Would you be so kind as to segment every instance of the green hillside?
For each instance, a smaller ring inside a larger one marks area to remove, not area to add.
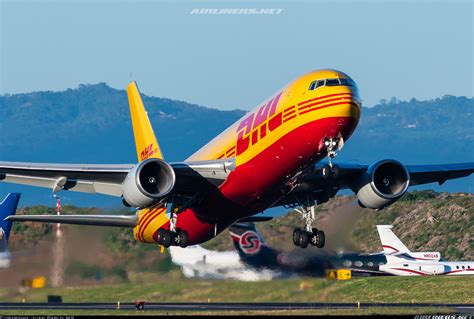
[[[350,196],[339,196],[317,208],[316,226],[326,231],[326,251],[353,251],[367,253],[382,251],[375,225],[380,224],[394,224],[394,231],[412,251],[439,251],[446,260],[474,260],[474,243],[470,234],[474,234],[474,195],[460,193],[456,194],[438,193],[431,191],[414,191],[405,195],[402,199],[386,209],[377,212],[359,208],[356,204],[355,198]],[[176,276],[183,276],[172,262],[168,250],[161,254],[157,245],[144,244],[134,241],[132,229],[124,228],[90,227],[75,225],[61,225],[64,236],[64,254],[65,284],[72,285],[93,283],[104,280],[110,283],[135,280],[148,274]],[[14,224],[10,240],[10,250],[20,252],[20,257],[14,258],[13,265],[10,269],[0,271],[0,281],[7,286],[18,284],[22,279],[42,275],[49,276],[56,242],[56,226],[48,224],[26,222]],[[302,221],[297,213],[291,212],[266,223],[256,225],[268,244],[277,249],[295,254],[314,254],[318,249],[312,246],[303,249],[293,246],[291,235],[294,227],[302,227]],[[214,239],[204,244],[206,248],[218,250],[234,250],[228,231],[225,231]],[[63,206],[63,212],[69,214],[107,213],[120,214],[130,213],[127,209],[111,211],[106,211],[95,208],[79,208],[71,206]],[[54,208],[43,206],[19,209],[18,214],[33,214],[54,213]]]
[[[381,211],[374,211],[358,208],[353,196],[339,196],[328,202],[317,207],[317,215],[315,225],[326,232],[327,247],[331,250],[350,250],[369,253],[382,250],[375,225],[380,224],[387,224],[394,225],[393,230],[411,251],[439,251],[446,260],[474,260],[474,239],[469,235],[474,234],[474,195],[461,193],[452,194],[444,193],[438,193],[428,190],[426,191],[414,191],[406,194],[401,200]],[[258,228],[269,245],[287,251],[295,249],[291,241],[291,234],[294,228],[304,226],[298,213],[291,212],[264,224],[258,224]],[[205,244],[206,247],[221,250],[226,250],[233,247],[229,235],[221,235]],[[318,249],[311,246],[305,250]]]

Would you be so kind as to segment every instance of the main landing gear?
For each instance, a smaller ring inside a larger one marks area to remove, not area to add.
[[[171,203],[168,203],[167,207],[170,214],[170,230],[168,230],[161,228],[158,230],[157,237],[158,244],[162,245],[167,248],[171,246],[179,246],[183,248],[188,247],[188,233],[187,231],[176,228],[177,219],[179,210]]]
[[[157,236],[158,244],[162,245],[167,248],[173,245],[174,246],[179,246],[183,248],[187,247],[188,245],[188,234],[186,231],[177,229],[176,231],[172,231],[161,228],[159,228]]]
[[[310,244],[319,248],[323,248],[325,244],[325,235],[323,231],[316,228],[312,228],[312,223],[315,218],[314,205],[309,206],[303,206],[295,210],[302,215],[305,222],[305,226],[303,230],[296,228],[293,233],[293,243],[298,246],[302,248],[306,248]]]

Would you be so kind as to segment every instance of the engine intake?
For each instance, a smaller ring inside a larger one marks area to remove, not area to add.
[[[359,203],[362,207],[374,209],[381,209],[391,204],[400,198],[406,191],[410,182],[410,177],[408,172],[402,164],[394,160],[382,160],[369,166],[366,173],[362,175],[356,183],[356,191]]]
[[[128,174],[123,183],[123,197],[124,203],[130,206],[141,208],[148,207],[157,202],[166,198],[172,190],[175,184],[175,174],[173,169],[169,164],[162,160],[154,158],[150,158],[137,164]]]

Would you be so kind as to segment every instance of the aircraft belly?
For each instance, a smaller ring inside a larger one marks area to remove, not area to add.
[[[345,140],[349,137],[357,123],[353,117],[331,117],[314,121],[300,127],[288,133],[275,143],[257,155],[251,160],[242,165],[237,166],[220,188],[222,194],[233,202],[248,209],[251,215],[267,208],[272,204],[282,198],[285,194],[283,190],[287,182],[298,172],[308,165],[312,165],[326,157],[323,140],[327,137],[334,137],[340,134]]]

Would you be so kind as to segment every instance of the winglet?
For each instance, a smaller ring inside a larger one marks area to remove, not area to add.
[[[137,153],[138,161],[142,161],[149,158],[156,158],[163,159],[162,153],[157,141],[147,114],[145,109],[137,86],[135,80],[127,85],[127,92],[133,129]]]

